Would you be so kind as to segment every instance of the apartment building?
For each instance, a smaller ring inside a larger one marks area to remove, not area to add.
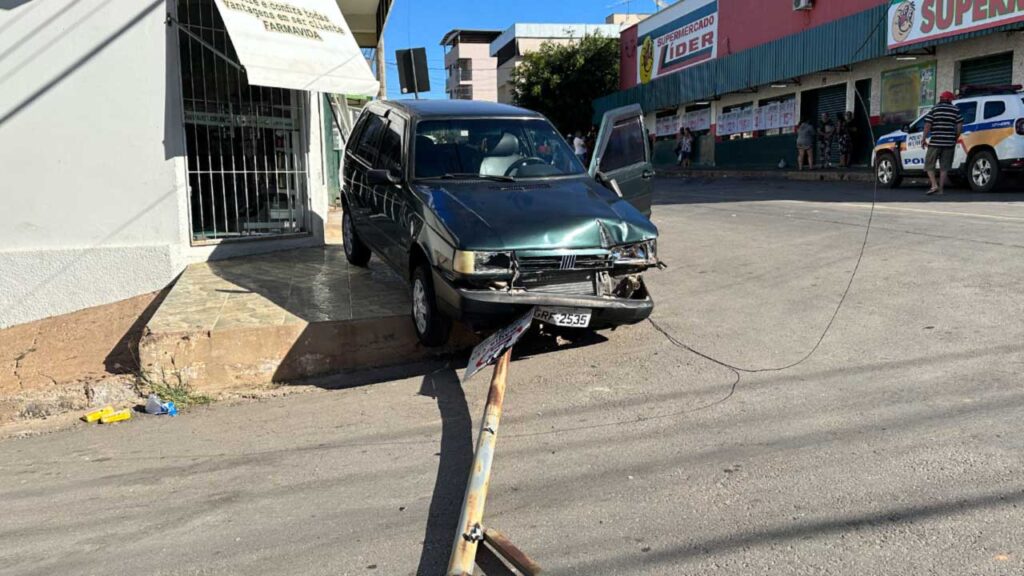
[[[561,44],[569,44],[587,35],[599,34],[603,36],[618,38],[622,24],[555,24],[515,23],[499,35],[490,43],[490,54],[496,58],[497,102],[512,103],[511,77],[512,72],[525,55],[540,48],[546,42]]]
[[[502,32],[497,30],[485,30],[453,29],[444,36],[440,44],[445,48],[446,93],[450,99],[461,99],[491,101],[497,101],[496,65],[497,59],[490,54],[490,45]]]

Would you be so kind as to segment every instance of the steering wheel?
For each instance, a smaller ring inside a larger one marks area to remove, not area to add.
[[[512,176],[512,174],[522,168],[530,165],[547,164],[547,162],[541,158],[537,157],[528,157],[514,162],[506,171],[504,175],[507,176]]]

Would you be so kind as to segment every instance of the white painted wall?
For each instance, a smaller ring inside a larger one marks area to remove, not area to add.
[[[178,158],[181,144],[178,93],[168,87],[168,61],[177,61],[164,24],[165,0],[89,2],[49,2],[34,0],[0,11],[0,151],[0,179],[5,217],[0,230],[0,327],[124,298],[164,287],[181,268],[183,177]]]
[[[190,261],[228,257],[323,243],[328,199],[323,171],[321,121],[316,99],[309,101],[307,127],[309,182],[313,235],[289,241],[260,241],[191,248],[185,175],[176,32],[164,23],[166,13],[174,10],[174,0],[32,1],[0,4],[0,196],[3,217],[0,229],[0,328],[118,300],[165,287]]]

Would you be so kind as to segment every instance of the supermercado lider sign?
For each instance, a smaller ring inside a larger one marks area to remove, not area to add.
[[[891,0],[888,12],[888,48],[893,49],[927,41],[1020,21],[1024,21],[1024,0]]]
[[[644,84],[655,78],[667,75],[717,57],[718,25],[718,0],[687,0],[675,4],[639,23],[637,31],[637,82]]]

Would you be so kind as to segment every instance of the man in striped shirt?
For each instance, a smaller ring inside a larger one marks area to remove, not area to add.
[[[963,118],[958,108],[951,103],[955,96],[947,90],[940,95],[940,101],[926,116],[922,142],[922,146],[927,148],[925,166],[931,185],[928,195],[941,195],[948,173],[951,169],[956,145],[963,128]],[[935,168],[937,161],[940,166],[940,173],[938,183],[935,176]]]

